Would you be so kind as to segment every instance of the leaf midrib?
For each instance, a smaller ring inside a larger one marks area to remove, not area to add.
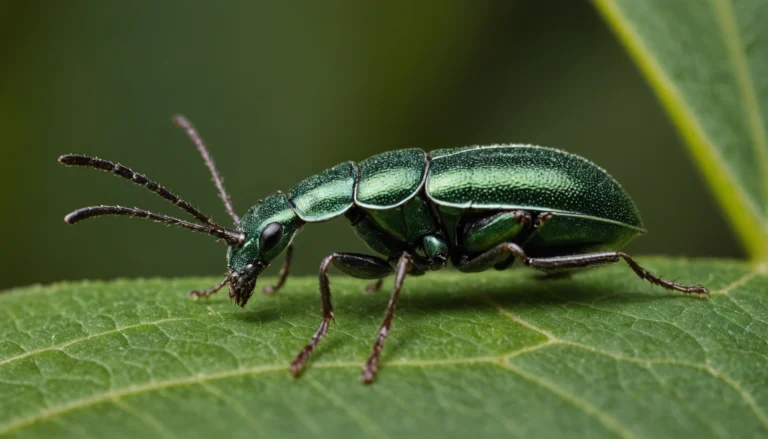
[[[123,332],[123,331],[147,326],[155,326],[166,322],[189,321],[199,321],[198,319],[190,318],[166,318],[158,320],[120,327],[98,333],[90,334],[86,337],[73,339],[61,344],[30,350],[15,356],[0,360],[0,367],[11,362],[21,360],[30,356],[45,352],[56,351],[62,351],[70,346],[96,338]]]

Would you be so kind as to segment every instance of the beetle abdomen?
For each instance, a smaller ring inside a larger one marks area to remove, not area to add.
[[[421,149],[402,149],[374,155],[358,164],[359,172],[358,183],[355,196],[355,203],[363,208],[377,210],[390,209],[404,204],[418,193],[423,185],[427,168],[427,154]]]
[[[644,232],[638,210],[624,189],[603,169],[583,158],[560,150],[526,145],[500,145],[496,146],[437,150],[431,153],[431,162],[426,184],[426,195],[435,203],[441,206],[463,209],[520,209],[536,211],[547,211],[568,216],[582,217],[597,221],[614,223]]]

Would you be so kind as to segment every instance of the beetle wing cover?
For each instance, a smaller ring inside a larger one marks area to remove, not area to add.
[[[346,212],[352,205],[357,172],[355,164],[350,161],[338,165],[306,179],[300,182],[290,190],[288,197],[295,207],[296,214],[304,221],[309,222],[317,222],[327,220],[338,216]]]
[[[638,211],[628,194],[608,173],[593,163],[581,157],[559,150],[528,145],[500,145],[487,147],[473,147],[433,151],[426,187],[427,196],[438,205],[469,209],[503,209],[514,208],[544,211],[582,217],[624,225],[644,231],[642,222]]]
[[[356,193],[356,203],[362,207],[377,210],[393,208],[404,204],[418,193],[423,185],[427,167],[427,154],[421,149],[402,149],[378,154],[371,157],[358,164],[360,173]]]

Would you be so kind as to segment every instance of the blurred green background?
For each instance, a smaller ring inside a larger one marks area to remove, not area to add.
[[[201,158],[184,135],[169,121],[173,113],[187,114],[206,139],[240,214],[259,198],[345,160],[360,160],[384,150],[411,147],[430,149],[476,144],[531,143],[556,147],[585,156],[612,172],[634,198],[651,233],[633,242],[627,251],[643,254],[740,257],[741,250],[654,95],[588,1],[386,2],[386,6],[335,2],[70,1],[66,2],[0,1],[0,131],[2,135],[0,288],[67,279],[160,276],[212,275],[225,273],[225,247],[208,237],[129,218],[102,218],[72,227],[61,218],[75,208],[98,203],[135,206],[177,215],[181,213],[147,191],[96,170],[64,168],[55,161],[61,153],[84,153],[118,161],[163,183],[221,222],[228,222]],[[297,237],[296,273],[314,273],[321,258],[332,251],[364,251],[343,219],[307,228]]]

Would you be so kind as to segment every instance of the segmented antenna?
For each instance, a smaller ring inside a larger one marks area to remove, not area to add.
[[[207,226],[202,226],[194,223],[144,210],[119,206],[93,206],[79,209],[65,216],[65,222],[72,224],[92,218],[107,215],[137,217],[152,220],[158,222],[181,227],[194,231],[208,234],[225,241],[232,246],[239,247],[244,243],[245,239],[244,233],[222,228]]]
[[[179,207],[193,216],[200,222],[213,228],[224,229],[224,228],[199,211],[190,204],[158,183],[153,181],[125,166],[101,159],[83,155],[63,155],[57,160],[61,163],[68,166],[83,166],[90,167],[112,173],[147,189],[155,193],[172,204]]]
[[[241,221],[235,212],[230,197],[223,186],[223,182],[219,174],[212,157],[208,151],[204,142],[190,121],[181,115],[174,115],[172,118],[175,124],[185,130],[188,136],[193,142],[200,153],[205,163],[212,175],[212,179],[225,206],[226,211],[233,220],[236,225]]]

